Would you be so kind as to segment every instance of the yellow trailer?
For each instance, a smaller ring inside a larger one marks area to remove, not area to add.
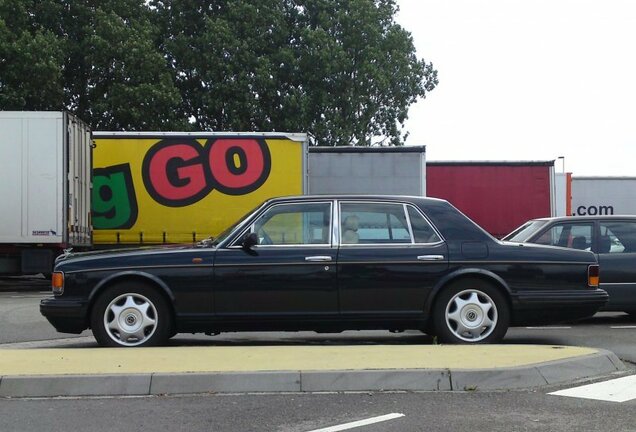
[[[299,195],[307,192],[307,134],[281,133],[202,133],[157,132],[94,132],[93,187],[92,219],[94,230],[94,245],[115,245],[185,243],[195,242],[207,237],[216,235],[263,201],[274,196]]]

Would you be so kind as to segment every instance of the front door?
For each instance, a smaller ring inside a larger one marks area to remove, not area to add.
[[[296,322],[337,314],[338,304],[336,278],[336,261],[337,249],[332,243],[332,214],[333,204],[330,200],[298,203],[277,203],[267,208],[244,233],[241,238],[250,233],[257,233],[259,244],[249,249],[241,248],[239,240],[225,249],[218,250],[216,255],[214,284],[215,310],[217,317],[232,317],[246,319],[288,319]]]

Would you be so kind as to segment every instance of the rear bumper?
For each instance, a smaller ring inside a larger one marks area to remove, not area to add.
[[[562,290],[540,291],[520,291],[513,298],[513,325],[539,325],[556,323],[581,319],[592,316],[607,303],[609,296],[602,288],[586,290]]]
[[[40,303],[40,312],[55,328],[58,332],[78,334],[88,328],[88,304],[87,300],[79,299],[63,299],[53,297],[44,299]]]

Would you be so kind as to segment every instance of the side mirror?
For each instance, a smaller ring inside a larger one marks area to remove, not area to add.
[[[253,232],[251,234],[250,232],[247,236],[246,235],[242,241],[241,246],[245,249],[250,249],[254,246],[258,244],[258,238],[257,233]]]

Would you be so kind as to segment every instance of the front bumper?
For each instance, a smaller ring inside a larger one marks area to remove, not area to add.
[[[602,288],[586,290],[561,290],[539,291],[520,291],[513,298],[513,325],[536,325],[553,324],[568,321],[572,321],[589,317],[593,315],[607,303],[609,296]]]
[[[40,312],[55,328],[58,332],[67,333],[78,334],[88,328],[88,301],[83,299],[65,299],[52,297],[41,300],[40,305]]]

